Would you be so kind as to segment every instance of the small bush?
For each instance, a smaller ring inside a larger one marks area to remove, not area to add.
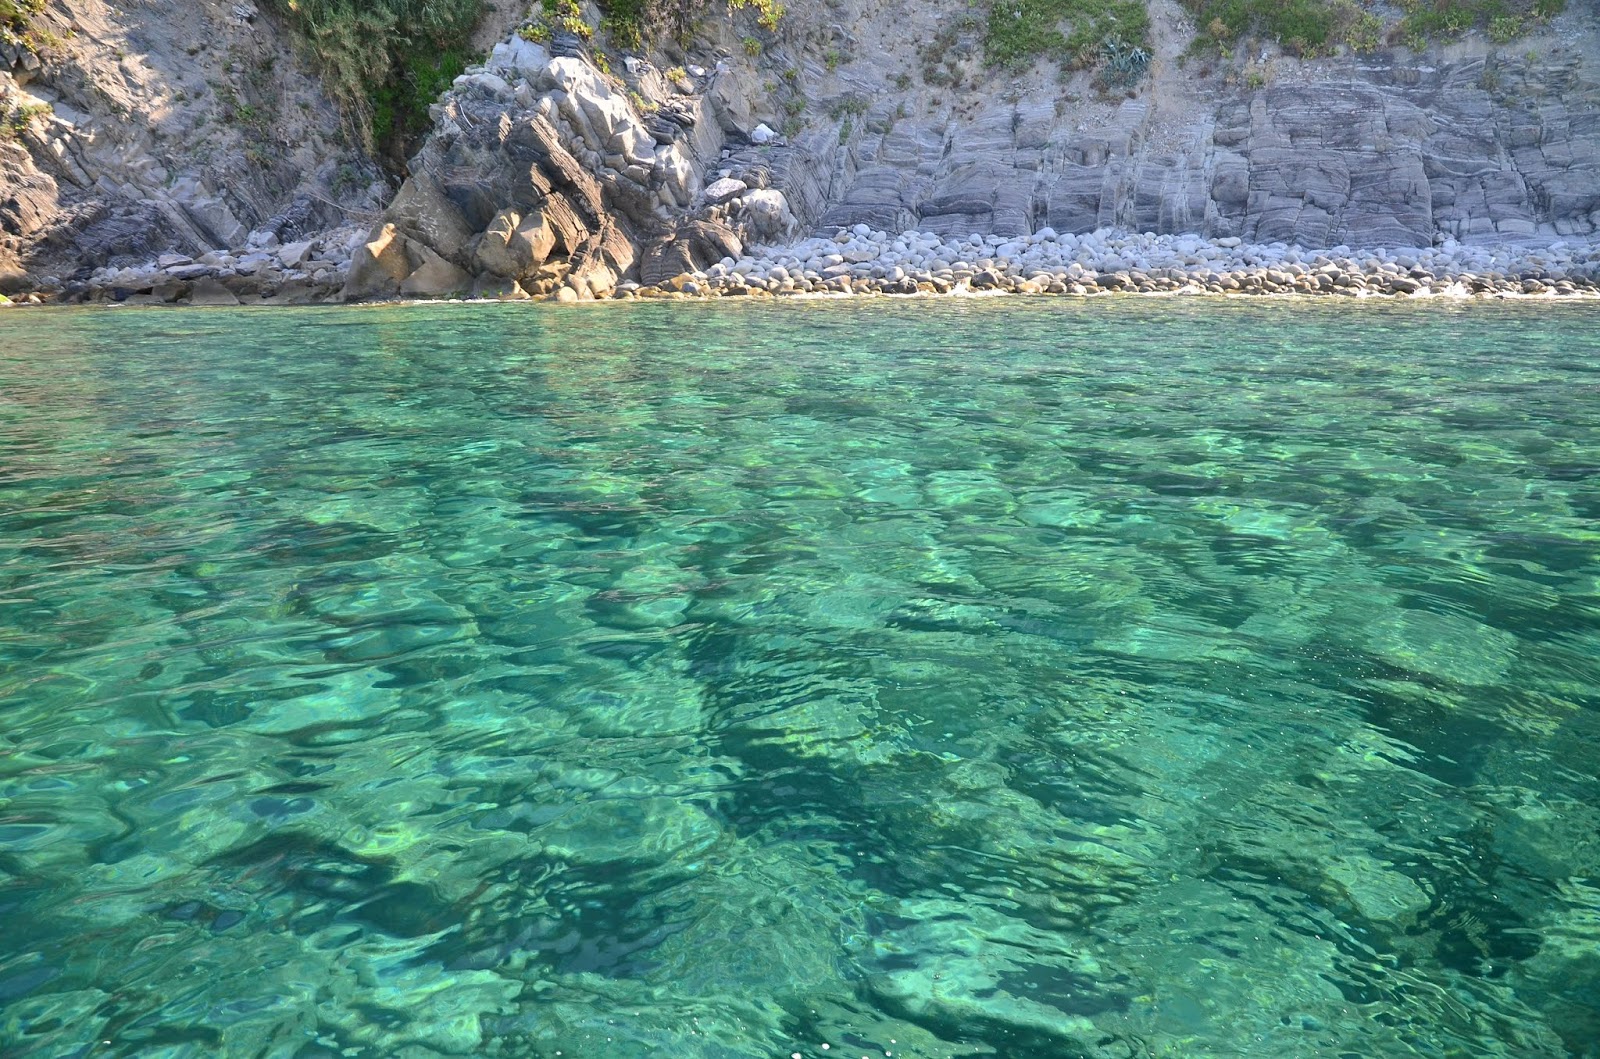
[[[1130,87],[1142,79],[1151,61],[1151,54],[1141,46],[1127,46],[1109,36],[1102,44],[1102,65],[1101,80],[1109,87]]]
[[[46,116],[52,112],[50,105],[45,103],[16,106],[0,102],[0,141],[6,141],[18,137],[36,117]]]
[[[759,26],[769,32],[775,32],[786,10],[783,5],[772,0],[727,0],[728,7],[732,11],[751,9],[757,12]]]
[[[342,106],[357,135],[366,145],[402,149],[405,139],[427,125],[427,107],[465,66],[469,37],[482,11],[482,0],[267,0],[267,5],[283,17],[311,51],[328,91]]]
[[[852,94],[842,97],[831,104],[828,111],[831,118],[836,120],[842,117],[858,117],[866,114],[869,108],[869,103],[866,98],[859,95]]]
[[[1500,44],[1505,44],[1514,40],[1524,32],[1520,18],[1516,16],[1505,16],[1491,20],[1488,29],[1488,35],[1493,42]]]
[[[613,45],[626,50],[637,50],[642,47],[649,17],[648,0],[607,0],[601,5],[604,12],[600,27]]]
[[[1368,12],[1361,12],[1344,28],[1344,43],[1355,53],[1366,54],[1376,51],[1382,42],[1384,27],[1383,20],[1378,15]]]
[[[1117,49],[1148,48],[1149,17],[1143,0],[995,0],[990,10],[984,43],[985,53],[991,65],[1015,69],[1027,66],[1040,56],[1053,56],[1066,67],[1087,68],[1102,58],[1108,41]]]
[[[742,42],[743,49],[746,55],[750,57],[757,57],[762,54],[763,48],[761,41],[757,38],[750,36],[746,36]]]
[[[541,0],[542,14],[534,21],[538,24],[542,23],[548,30],[551,37],[558,31],[567,32],[585,41],[592,40],[594,31],[582,15],[577,0]],[[617,32],[627,33],[626,25],[612,20],[611,23]]]

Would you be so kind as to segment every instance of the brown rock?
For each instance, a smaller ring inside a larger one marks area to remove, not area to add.
[[[400,284],[400,293],[409,295],[432,297],[461,293],[469,289],[471,285],[471,276],[463,270],[426,247],[416,246],[424,261]]]
[[[214,278],[204,278],[195,283],[190,298],[190,304],[194,306],[236,306],[240,304],[238,297]]]
[[[409,242],[393,223],[383,225],[367,243],[357,249],[353,255],[344,287],[340,294],[341,300],[350,300],[382,294],[393,294],[415,267],[406,253]]]
[[[467,264],[466,247],[474,233],[459,209],[438,188],[425,172],[406,181],[384,215],[402,231],[415,236],[442,257],[458,264]]]

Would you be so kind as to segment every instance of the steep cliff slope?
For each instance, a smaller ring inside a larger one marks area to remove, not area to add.
[[[1194,23],[1213,0],[1110,0],[1065,5],[1056,0],[805,0],[783,11],[769,3],[550,3],[488,5],[477,43],[499,42],[432,108],[433,130],[409,165],[411,178],[380,217],[389,192],[275,18],[245,3],[69,0],[38,16],[54,40],[40,54],[0,53],[0,96],[16,134],[0,138],[0,267],[13,287],[92,273],[100,286],[137,293],[163,286],[155,254],[254,249],[343,225],[371,226],[372,248],[358,253],[345,297],[468,291],[602,296],[627,279],[650,283],[737,254],[746,242],[776,242],[843,225],[964,237],[1115,228],[1319,247],[1588,242],[1600,231],[1600,11],[1576,2],[1556,16],[1437,35],[1424,51],[1416,20],[1436,7],[1341,1],[1366,36],[1317,43]],[[234,255],[212,255],[219,279],[232,283]],[[636,40],[640,12],[661,23]]]
[[[441,293],[514,278],[535,294],[566,288],[572,297],[604,296],[625,276],[651,283],[739,253],[741,244],[848,226],[949,235],[1018,236],[1046,228],[1069,234],[1111,228],[1324,247],[1427,247],[1447,240],[1480,245],[1590,238],[1600,226],[1600,34],[1592,8],[1519,27],[1501,44],[1478,32],[1424,52],[1371,39],[1358,51],[1327,44],[1324,58],[1298,59],[1276,41],[1249,37],[1227,48],[1209,44],[1174,0],[1151,0],[1136,46],[1113,36],[1064,69],[1055,55],[996,66],[995,21],[1006,13],[951,0],[908,6],[880,0],[826,0],[770,18],[749,9],[699,21],[693,40],[608,60],[600,11],[573,7],[536,19],[463,78],[436,112],[437,128],[389,219],[394,227],[359,261],[346,296]],[[522,226],[558,232],[530,240]]]
[[[343,222],[347,216],[370,216],[388,195],[375,170],[352,146],[342,121],[283,33],[248,0],[67,0],[45,6],[29,19],[29,46],[17,40],[0,47],[0,115],[7,119],[0,140],[0,282],[14,287],[72,274],[112,260],[132,260],[171,250],[192,254],[242,244],[251,230],[267,227],[286,239]]]
[[[984,80],[977,53],[984,26],[962,18],[953,6],[886,18],[872,0],[840,20],[857,28],[847,62],[833,76],[812,67],[805,49],[796,56],[829,97],[853,90],[870,105],[836,152],[824,223],[868,222],[882,228],[1013,234],[1043,225],[1074,232],[1105,226],[1296,242],[1305,245],[1421,246],[1443,237],[1489,241],[1542,235],[1590,235],[1600,223],[1600,69],[1595,11],[1589,4],[1504,45],[1475,34],[1418,55],[1402,45],[1302,62],[1268,39],[1218,54],[1192,54],[1193,31],[1171,0],[1153,2],[1153,57],[1146,80],[1124,91],[1106,91],[1090,70],[1060,80],[1049,62],[1040,62],[1006,85]],[[968,55],[959,68],[975,87],[898,90],[879,56],[906,56],[919,50],[926,63],[930,48]]]

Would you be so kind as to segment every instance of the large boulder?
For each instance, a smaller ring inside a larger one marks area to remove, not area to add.
[[[472,278],[466,271],[448,261],[424,246],[414,246],[422,261],[400,284],[400,294],[421,297],[434,297],[465,294],[472,286]]]
[[[743,252],[743,243],[735,232],[726,225],[706,220],[690,220],[682,223],[671,233],[646,247],[640,262],[640,281],[648,285],[657,285],[686,272],[702,271],[724,258],[738,258]]]
[[[492,50],[487,64],[489,68],[512,80],[519,78],[534,82],[550,61],[550,53],[538,43],[525,40],[518,36],[512,36],[507,40],[495,45]]]
[[[369,241],[356,249],[347,272],[345,285],[339,296],[341,300],[350,300],[397,293],[400,285],[414,269],[406,252],[410,241],[392,222],[383,224],[373,235]]]
[[[782,191],[774,189],[762,189],[747,192],[734,200],[737,208],[736,215],[744,221],[751,236],[756,241],[774,243],[786,241],[796,233],[799,224],[791,211],[786,197]]]
[[[562,239],[542,206],[526,217],[514,208],[502,209],[484,231],[476,249],[474,262],[478,273],[503,277],[520,278],[528,275],[546,262],[559,243],[569,241],[568,250],[581,244],[587,233],[570,209],[557,201],[550,210],[565,222],[566,238]]]
[[[195,306],[236,306],[240,304],[239,298],[219,281],[213,278],[203,278],[196,283],[190,296],[190,305]]]
[[[430,175],[423,171],[406,181],[386,212],[386,218],[403,230],[419,238],[441,256],[461,265],[468,261],[467,246],[475,233],[458,206],[438,186]]]

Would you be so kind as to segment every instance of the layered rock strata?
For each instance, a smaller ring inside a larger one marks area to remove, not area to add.
[[[903,118],[882,134],[864,134],[839,168],[824,223],[941,233],[1019,235],[1044,227],[1080,233],[1106,227],[1318,246],[1426,246],[1445,238],[1486,245],[1530,238],[1585,238],[1600,230],[1600,85],[1580,52],[1556,49],[1547,54],[1474,54],[1429,63],[1412,56],[1308,64],[1253,92],[1225,91],[1196,77],[1192,97],[1181,104],[1161,89],[1113,105],[1093,124],[1047,95],[985,100],[964,119],[940,111]]]

